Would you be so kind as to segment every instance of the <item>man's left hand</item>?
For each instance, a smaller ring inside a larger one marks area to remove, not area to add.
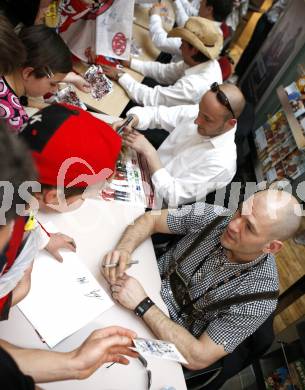
[[[127,146],[132,148],[133,149],[138,153],[142,154],[145,156],[152,153],[156,152],[156,151],[152,144],[146,139],[144,135],[134,130],[135,131],[129,132],[123,136],[124,141]]]
[[[138,280],[126,274],[122,275],[124,276],[118,278],[115,282],[111,284],[110,288],[112,293],[112,297],[117,301],[124,307],[130,310],[134,310],[138,305],[142,301],[147,297],[147,295],[141,284],[140,284]]]
[[[119,77],[124,73],[124,71],[120,69],[118,69],[114,67],[106,65],[102,65],[103,70],[106,76],[115,81],[118,81]]]

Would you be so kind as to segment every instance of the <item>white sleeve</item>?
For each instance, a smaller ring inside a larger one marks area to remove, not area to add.
[[[222,166],[220,167],[216,165],[211,161],[204,161],[195,168],[197,169],[193,169],[184,177],[174,178],[165,168],[161,168],[152,175],[152,182],[154,186],[156,194],[170,206],[175,207],[179,205],[202,200],[206,194],[211,192],[218,188],[220,181],[222,186],[226,186],[227,182],[223,183],[218,177],[222,178],[224,174],[224,170]]]
[[[171,55],[181,54],[180,48],[181,44],[181,38],[168,38],[167,33],[164,29],[162,25],[162,21],[160,15],[152,15],[150,18],[149,28],[150,34],[152,41],[157,48],[162,51],[168,53],[173,54]]]
[[[177,81],[174,85],[166,87],[158,86],[151,88],[136,81],[129,75],[126,73],[119,78],[119,83],[125,90],[131,99],[144,106],[152,106],[161,105],[170,106],[188,104],[195,104],[200,100],[201,96],[197,96],[198,78],[194,79],[193,81],[188,79],[185,80],[181,79]],[[209,88],[211,83],[209,82],[206,89],[207,91]],[[193,82],[197,81],[197,83]]]
[[[182,61],[175,63],[163,64],[159,62],[147,61],[143,61],[135,59],[131,60],[130,68],[146,76],[150,77],[154,79],[161,84],[171,85],[181,78],[184,74],[185,69],[187,68],[186,64]]]
[[[187,0],[175,0],[177,1],[173,2],[173,6],[175,10],[176,18],[176,22],[178,26],[183,26],[190,16],[198,16],[199,9],[200,5],[200,0],[192,1],[193,5]]]
[[[129,110],[127,114],[135,114],[139,118],[139,122],[136,128],[140,130],[152,129],[156,128],[163,129],[171,133],[177,126],[180,121],[184,119],[184,112],[189,109],[189,106],[183,106],[175,106],[171,107],[161,106],[148,107],[150,106],[142,107],[134,107]]]

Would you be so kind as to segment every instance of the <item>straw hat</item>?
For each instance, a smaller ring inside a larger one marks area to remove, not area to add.
[[[213,21],[200,17],[190,17],[185,24],[184,27],[178,27],[173,29],[169,32],[168,37],[179,37],[183,39],[209,58],[212,59],[216,59],[220,53],[223,45],[223,38],[221,33],[216,25]]]

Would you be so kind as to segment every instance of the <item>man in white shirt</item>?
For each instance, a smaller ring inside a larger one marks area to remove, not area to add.
[[[186,104],[198,104],[202,96],[213,82],[222,83],[222,75],[220,67],[216,59],[220,52],[223,40],[222,36],[215,26],[214,23],[206,19],[198,17],[192,17],[187,22],[185,26],[173,29],[168,35],[182,38],[182,43],[181,48],[183,60],[177,63],[163,64],[156,62],[132,59],[130,63],[130,67],[146,76],[153,78],[159,83],[166,86],[157,85],[153,88],[141,84],[132,78],[128,73],[124,73],[120,70],[109,66],[103,66],[106,75],[115,80],[123,87],[132,100],[141,105],[148,106],[154,106],[161,105],[172,106]]]
[[[127,113],[135,115],[125,136],[125,141],[127,145],[135,150],[146,158],[155,190],[157,205],[161,205],[163,201],[171,206],[175,206],[201,200],[210,192],[223,187],[231,181],[236,171],[236,148],[234,140],[237,120],[244,107],[245,101],[241,92],[235,85],[219,85],[215,82],[209,91],[204,94],[199,105],[178,106],[169,108],[164,106],[156,107],[134,107]],[[133,130],[132,126],[142,131],[151,128],[163,128],[171,133],[157,151],[142,134]],[[123,123],[118,122],[114,124],[115,129]]]
[[[165,6],[161,3],[157,3],[150,9],[150,19],[149,30],[152,41],[157,48],[163,52],[171,54],[173,57],[173,61],[179,61],[181,58],[181,52],[180,48],[181,44],[181,38],[175,38],[169,37],[166,31],[163,27],[161,16],[162,8]],[[233,0],[202,0],[197,10],[197,15],[210,20],[214,22],[218,30],[222,33],[220,26],[221,24],[231,12],[233,7]],[[179,2],[189,2],[185,0],[175,0],[174,5],[179,8],[183,7]],[[178,26],[183,25],[187,20],[187,14],[186,17],[181,24],[177,22]],[[175,17],[178,17],[177,12]]]

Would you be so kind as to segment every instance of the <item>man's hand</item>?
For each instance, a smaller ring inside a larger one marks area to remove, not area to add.
[[[143,300],[148,296],[142,286],[138,280],[126,274],[121,277],[117,278],[116,282],[112,283],[110,287],[112,293],[112,297],[120,303],[124,307],[130,310],[134,310],[142,300]]]
[[[166,14],[165,13],[164,10],[168,8],[167,7],[165,3],[155,3],[151,8],[149,11],[149,16],[156,15],[162,16]]]
[[[129,362],[127,358],[122,355],[126,355],[132,357],[138,357],[137,353],[128,348],[133,345],[132,339],[137,337],[136,333],[130,330],[119,327],[114,326],[94,331],[85,341],[80,347],[70,353],[72,360],[72,370],[75,371],[75,379],[84,379],[88,377],[103,364],[109,362],[114,362],[127,365]]]
[[[145,137],[145,136],[135,130],[123,136],[125,144],[133,149],[137,152],[144,155],[144,156],[149,155],[153,153],[157,153],[155,149],[152,145]]]
[[[124,126],[124,131],[127,135],[127,133],[133,132],[133,128],[134,128],[138,125],[139,121],[138,115],[132,114],[133,119],[131,121],[125,128]],[[124,120],[117,121],[112,124],[113,129],[117,131],[118,127],[119,128],[123,125],[126,120],[127,119],[122,119]]]
[[[114,283],[117,279],[117,277],[123,276],[124,273],[128,266],[127,264],[131,259],[131,254],[125,250],[121,250],[117,249],[108,253],[105,255],[101,265],[101,271],[106,279],[109,283]],[[105,267],[105,265],[109,265],[111,264],[118,264],[118,267]]]
[[[122,60],[119,62],[123,65],[122,66],[129,68],[131,63],[131,60]]]
[[[59,249],[67,249],[73,251],[71,252],[76,252],[76,245],[74,239],[64,234],[60,233],[50,233],[50,238],[49,242],[45,248],[54,258],[60,262],[63,262],[63,259],[59,252]]]
[[[118,69],[114,67],[106,65],[102,65],[103,70],[106,76],[115,81],[118,81],[119,77],[125,72],[121,69]]]

